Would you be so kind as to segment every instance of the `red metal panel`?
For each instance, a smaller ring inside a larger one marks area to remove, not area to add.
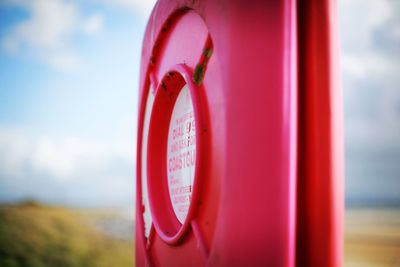
[[[144,40],[141,69],[137,175],[136,260],[139,266],[340,266],[342,257],[343,169],[341,97],[337,77],[336,17],[334,13],[334,3],[330,1],[306,1],[298,3],[294,0],[270,1],[220,1],[161,0],[157,4],[149,21]],[[164,167],[168,125],[177,95],[181,89],[173,86],[180,85],[185,81],[192,96],[196,121],[196,144],[200,151],[196,155],[202,159],[196,162],[196,172],[192,199],[186,219],[178,221],[168,199],[167,175]],[[148,234],[143,214],[151,209],[152,226]],[[149,191],[149,205],[144,199]],[[170,77],[180,75],[178,81]]]
[[[298,7],[299,77],[299,160],[297,211],[298,224],[297,229],[297,266],[341,266],[343,257],[343,232],[344,192],[342,98],[339,77],[337,29],[338,24],[336,6],[336,1],[330,0],[299,1]]]

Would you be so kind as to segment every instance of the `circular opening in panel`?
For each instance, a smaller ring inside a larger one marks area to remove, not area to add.
[[[198,197],[199,178],[201,171],[201,151],[202,133],[197,125],[201,125],[199,106],[200,107],[198,94],[199,88],[192,83],[190,72],[185,65],[177,65],[163,77],[159,84],[155,97],[150,120],[147,153],[148,188],[151,212],[155,229],[160,237],[168,243],[172,244],[178,242],[188,228],[196,208],[195,203]]]

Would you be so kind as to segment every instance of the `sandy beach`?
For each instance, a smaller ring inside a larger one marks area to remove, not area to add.
[[[346,209],[345,226],[345,267],[360,267],[379,266],[394,267],[400,266],[400,208],[396,209],[383,208],[379,209],[359,208]]]

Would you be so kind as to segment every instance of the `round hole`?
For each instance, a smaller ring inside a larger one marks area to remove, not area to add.
[[[194,85],[191,79],[191,72],[186,66],[177,65],[165,75],[159,84],[156,93],[150,120],[147,153],[148,190],[153,223],[158,235],[167,243],[174,244],[182,238],[188,227],[198,205],[195,205],[199,194],[199,181],[201,174],[201,156],[202,132],[198,126],[201,125],[201,116],[198,92],[200,88]]]

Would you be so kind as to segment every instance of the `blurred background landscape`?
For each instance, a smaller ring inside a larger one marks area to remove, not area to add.
[[[365,1],[351,0],[340,0],[339,5],[342,82],[344,95],[345,113],[346,175],[345,259],[345,266],[400,266],[400,78],[400,1],[372,0]]]
[[[138,92],[138,73],[140,64],[141,44],[146,23],[155,1],[107,0],[0,0],[0,203],[0,266],[132,266],[134,261],[134,215],[136,132]]]
[[[134,261],[134,222],[136,130],[138,101],[138,84],[141,44],[146,23],[155,1],[146,0],[0,0],[0,266],[132,266]],[[337,2],[340,21],[341,67],[345,109],[346,184],[345,266],[400,266],[400,0],[341,0]]]

